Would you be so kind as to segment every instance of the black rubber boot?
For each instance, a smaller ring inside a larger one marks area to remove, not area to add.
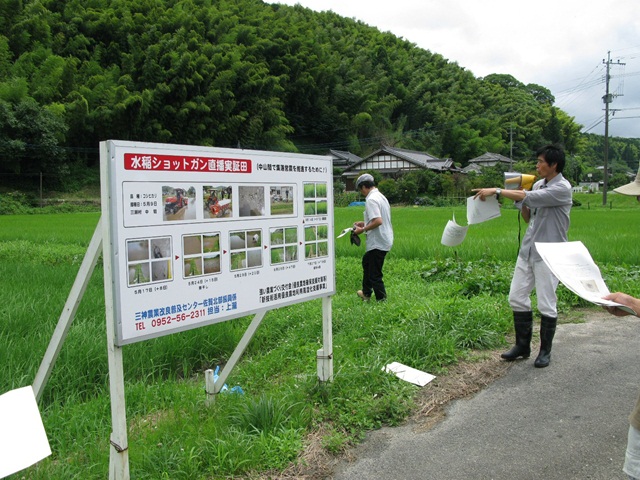
[[[553,339],[555,334],[557,322],[557,318],[551,317],[541,316],[540,345],[540,351],[533,365],[538,368],[543,368],[549,366]]]
[[[532,311],[520,312],[513,311],[514,321],[514,325],[516,337],[515,344],[510,350],[501,354],[502,358],[508,361],[513,361],[520,357],[525,358],[529,358],[531,350],[530,348],[530,344],[532,336],[533,316]]]

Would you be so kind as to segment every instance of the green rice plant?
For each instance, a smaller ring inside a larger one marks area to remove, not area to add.
[[[316,196],[316,185],[312,183],[305,183],[303,186],[304,198],[315,198]]]
[[[327,184],[325,183],[320,183],[316,184],[316,197],[319,198],[325,198],[327,195]]]
[[[311,200],[313,201],[305,201],[304,204],[304,215],[314,215],[317,213],[315,200]]]

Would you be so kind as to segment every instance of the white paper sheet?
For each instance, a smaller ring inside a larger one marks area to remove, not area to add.
[[[32,387],[28,386],[8,392],[0,396],[0,479],[28,467],[50,455],[51,451]]]
[[[455,215],[453,215],[453,219],[448,221],[448,222],[444,229],[441,241],[443,245],[452,247],[461,244],[464,240],[467,234],[468,226],[461,226],[456,223],[455,219]]]
[[[398,362],[392,362],[384,367],[384,371],[395,374],[399,378],[410,383],[412,383],[421,387],[427,384],[437,377],[435,376],[402,364]]]
[[[481,223],[491,219],[496,218],[501,216],[500,209],[500,205],[496,197],[492,196],[486,197],[483,202],[480,198],[474,199],[473,196],[467,198],[467,220],[469,225]]]
[[[637,313],[628,307],[602,298],[610,292],[603,279],[599,269],[593,260],[589,252],[581,241],[572,242],[546,243],[535,242],[536,249],[548,267],[563,285],[580,297],[597,305],[604,306],[615,306],[633,314]]]
[[[350,233],[353,229],[352,227],[348,227],[350,228],[343,229],[341,233],[336,237],[339,238],[340,238],[344,236],[348,233]]]

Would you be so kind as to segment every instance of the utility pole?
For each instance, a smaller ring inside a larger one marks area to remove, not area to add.
[[[513,169],[513,125],[511,125],[510,128],[510,164],[509,171],[512,171]]]
[[[619,96],[619,94],[612,94],[609,92],[610,72],[610,67],[612,63],[610,56],[610,51],[608,51],[607,61],[603,60],[606,65],[606,85],[605,96],[602,97],[605,104],[605,111],[604,156],[603,199],[603,206],[606,206],[607,202],[608,174],[608,164],[609,142],[608,136],[609,116],[610,108],[609,110],[609,105],[613,100],[614,97]],[[618,60],[615,64],[618,65],[626,65]]]

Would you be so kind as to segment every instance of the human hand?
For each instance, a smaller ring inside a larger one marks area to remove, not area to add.
[[[620,292],[614,292],[616,293],[611,293],[602,298],[604,299],[612,301],[629,307],[636,312],[640,314],[640,299],[635,298],[627,294]],[[610,313],[616,316],[624,316],[631,315],[630,313],[617,307],[609,306],[603,307]]]
[[[474,199],[480,198],[481,201],[485,201],[486,197],[495,195],[497,192],[496,193],[497,188],[483,188],[481,189],[475,189],[471,190],[474,192],[478,192],[474,195]]]

